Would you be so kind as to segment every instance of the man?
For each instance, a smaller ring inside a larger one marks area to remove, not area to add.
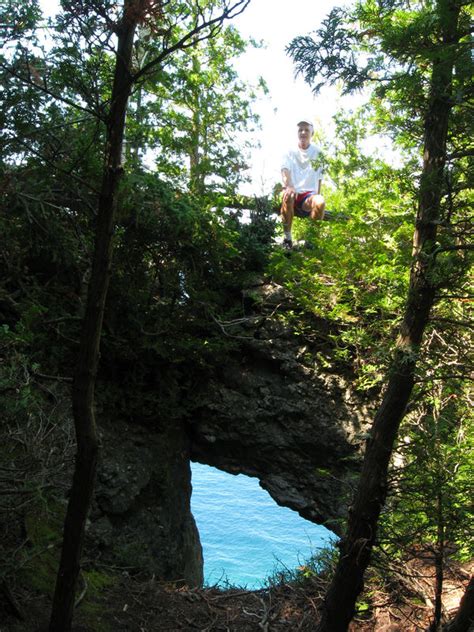
[[[302,119],[297,123],[298,135],[298,144],[297,148],[289,150],[283,159],[281,169],[283,188],[283,197],[281,209],[281,214],[284,230],[284,239],[283,244],[285,248],[291,249],[293,245],[292,240],[292,224],[294,216],[308,218],[315,220],[322,219],[324,215],[325,201],[321,194],[322,170],[315,165],[321,150],[311,141],[313,134],[313,125],[309,119]]]

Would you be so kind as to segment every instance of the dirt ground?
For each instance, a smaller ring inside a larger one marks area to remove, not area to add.
[[[256,591],[250,591],[236,588],[227,590],[215,588],[189,590],[160,583],[152,578],[145,580],[123,574],[117,576],[116,581],[101,592],[99,598],[88,598],[87,586],[83,586],[79,596],[80,603],[76,609],[73,628],[75,632],[176,632],[180,631],[219,632],[313,632],[319,617],[318,611],[326,585],[322,579],[313,577],[300,582],[283,583]],[[418,632],[427,630],[434,607],[429,600],[433,590],[433,573],[428,564],[421,568],[419,562],[417,568],[410,569],[410,590],[391,584],[391,593],[372,582],[359,602],[359,612],[350,627],[350,632]],[[9,592],[4,589],[0,601],[0,632],[47,632],[50,603],[42,596]],[[452,567],[446,579],[443,601],[447,617],[455,612],[464,589],[474,568],[474,563],[463,567]]]

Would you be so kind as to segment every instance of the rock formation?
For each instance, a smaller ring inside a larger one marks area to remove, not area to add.
[[[126,567],[147,569],[163,580],[182,580],[193,586],[202,583],[202,552],[196,527],[190,510],[191,480],[189,459],[212,465],[233,474],[242,473],[256,477],[277,503],[298,511],[300,515],[341,533],[354,478],[359,470],[364,422],[370,419],[364,401],[352,390],[350,369],[330,362],[329,343],[330,325],[322,319],[312,319],[310,336],[297,335],[280,315],[291,306],[291,298],[278,286],[262,281],[247,291],[244,300],[249,316],[222,327],[224,333],[238,339],[238,352],[229,355],[224,366],[216,367],[196,399],[196,404],[185,422],[160,423],[159,430],[114,420],[102,427],[102,462],[99,470],[96,497],[89,533],[99,554],[105,559]]]
[[[203,398],[205,402],[190,425],[192,459],[235,474],[242,473],[256,477],[277,503],[295,510],[304,518],[322,524],[337,533],[341,532],[354,477],[358,472],[364,425],[370,419],[365,401],[354,392],[347,366],[336,372],[334,366],[322,368],[321,351],[327,345],[329,324],[321,319],[314,319],[312,340],[296,335],[291,328],[275,318],[276,307],[282,310],[292,302],[282,289],[268,282],[252,288],[253,295],[257,294],[260,314],[253,316],[230,335],[239,335],[241,343],[239,354],[231,357],[210,382]]]
[[[202,550],[196,525],[190,510],[191,486],[190,482],[189,441],[181,426],[171,423],[158,433],[150,433],[150,429],[137,424],[131,424],[115,421],[107,423],[101,427],[101,459],[97,478],[95,498],[88,535],[94,549],[102,560],[132,571],[143,568],[164,581],[182,582],[192,586],[200,586],[203,580],[203,567]]]

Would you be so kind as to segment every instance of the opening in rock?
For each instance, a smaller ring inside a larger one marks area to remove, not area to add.
[[[192,480],[193,490],[191,504],[203,547],[205,585],[229,585],[256,589],[262,587],[270,575],[285,569],[294,570],[305,563],[319,549],[334,540],[335,535],[324,527],[305,520],[292,510],[277,505],[267,492],[260,487],[257,479],[241,475],[235,476],[205,465],[192,463]]]

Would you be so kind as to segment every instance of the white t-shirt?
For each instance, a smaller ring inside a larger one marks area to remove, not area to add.
[[[316,167],[315,162],[322,151],[312,142],[306,150],[297,147],[296,149],[290,149],[284,156],[282,162],[282,169],[288,169],[290,173],[292,182],[297,193],[305,191],[313,190],[317,192],[319,187],[319,180],[321,180],[323,175],[322,169]]]

